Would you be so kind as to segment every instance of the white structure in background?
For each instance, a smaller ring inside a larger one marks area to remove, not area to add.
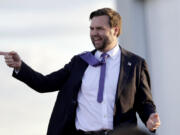
[[[155,102],[157,106],[157,110],[160,115],[162,124],[160,128],[156,131],[160,135],[179,135],[179,126],[180,116],[179,118],[180,108],[179,106],[180,100],[179,96],[180,92],[179,78],[180,72],[180,61],[179,63],[180,53],[180,1],[178,0],[117,0],[117,7],[123,19],[123,32],[120,38],[120,42],[123,47],[136,53],[140,55],[146,59],[148,63],[150,72],[151,73],[152,91]]]

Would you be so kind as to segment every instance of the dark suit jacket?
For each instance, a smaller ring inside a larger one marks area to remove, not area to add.
[[[88,65],[88,64],[79,57],[79,55],[77,55],[72,58],[70,62],[64,66],[64,68],[45,76],[35,71],[23,62],[20,72],[18,74],[14,73],[13,74],[14,77],[22,81],[35,90],[42,93],[46,92],[50,92],[59,90],[57,98],[51,117],[49,124],[48,129],[47,135],[73,135],[73,131],[75,130],[75,121],[77,102],[77,97],[81,84],[83,75]],[[148,118],[151,113],[155,112],[155,106],[152,100],[152,96],[150,90],[150,80],[146,62],[145,60],[138,56],[121,48],[121,60],[120,71],[117,90],[116,94],[114,112],[114,128],[125,125],[137,125],[136,111],[145,124]],[[93,55],[96,50],[92,51]]]

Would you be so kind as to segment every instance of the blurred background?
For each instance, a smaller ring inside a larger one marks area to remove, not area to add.
[[[180,50],[180,0],[92,0],[88,1],[80,0],[50,0],[0,0],[0,51],[9,51],[13,50],[17,51],[23,60],[36,70],[44,74],[50,73],[64,66],[70,60],[73,55],[86,51],[92,50],[93,46],[89,37],[89,14],[98,8],[109,7],[119,11],[123,20],[123,32],[119,40],[121,46],[145,58],[148,64],[151,77],[153,98],[157,106],[157,110],[160,115],[162,124],[156,134],[163,135],[178,135],[178,126],[180,119],[178,115],[180,112],[180,107],[178,107],[180,102],[179,93],[180,95],[180,88],[178,76],[180,73],[180,64],[179,60],[180,56],[179,50]],[[57,93],[53,93],[39,94],[32,90],[24,84],[11,77],[12,70],[5,65],[4,59],[1,55],[0,60],[0,134],[5,135],[45,135],[47,130],[48,122],[53,108]],[[140,127],[144,128],[144,126],[140,121]]]

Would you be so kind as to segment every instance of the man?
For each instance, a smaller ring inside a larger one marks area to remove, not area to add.
[[[70,62],[64,66],[64,68],[45,76],[35,71],[22,61],[16,52],[0,52],[0,54],[5,56],[5,59],[8,66],[14,68],[13,76],[21,81],[22,81],[35,90],[39,92],[50,92],[59,90],[58,96],[53,110],[49,125],[47,135],[83,135],[87,134],[92,135],[104,135],[109,133],[109,131],[117,127],[127,126],[128,127],[137,125],[136,112],[137,112],[142,120],[150,131],[154,131],[159,127],[160,123],[159,117],[155,109],[150,90],[150,79],[145,60],[134,54],[125,50],[118,45],[118,36],[120,35],[121,27],[121,16],[115,11],[108,8],[103,8],[95,11],[90,14],[91,25],[90,26],[90,36],[95,49],[91,52],[87,52],[74,56]]]

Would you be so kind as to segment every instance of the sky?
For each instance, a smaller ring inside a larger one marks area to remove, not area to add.
[[[115,4],[115,0],[92,0],[88,1],[80,0],[39,0],[1,0],[0,3],[0,51],[16,51],[20,55],[21,59],[35,70],[40,72],[43,74],[48,74],[63,67],[65,63],[69,62],[73,55],[87,51],[92,50],[93,46],[89,37],[89,16],[90,12],[98,8],[107,7],[116,8]],[[48,122],[57,96],[57,92],[41,94],[36,92],[21,82],[12,77],[12,73],[13,69],[7,67],[2,56],[0,56],[0,134],[5,135],[45,135],[47,130]]]

